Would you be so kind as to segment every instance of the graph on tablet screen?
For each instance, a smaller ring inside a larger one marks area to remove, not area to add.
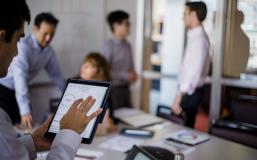
[[[85,99],[90,96],[91,96],[96,99],[95,103],[92,107],[87,114],[88,115],[89,115],[101,107],[101,105],[104,99],[104,97],[107,91],[108,87],[102,86],[98,86],[82,84],[73,83],[69,83],[62,98],[57,111],[55,115],[52,123],[49,129],[49,132],[56,133],[60,130],[60,122],[61,118],[65,115],[75,100],[80,99],[80,98]],[[89,138],[96,118],[91,121],[81,135],[84,138]]]

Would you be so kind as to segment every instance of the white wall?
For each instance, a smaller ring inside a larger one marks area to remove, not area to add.
[[[161,59],[162,63],[161,64],[161,72],[164,74],[173,75],[177,75],[179,71],[180,66],[182,59],[184,44],[184,31],[183,16],[185,0],[167,0],[166,13],[164,20],[163,44],[161,52]],[[170,106],[171,106],[172,102],[176,95],[177,91],[177,79],[167,79],[163,78],[165,79],[161,79],[160,102],[165,105]]]
[[[55,37],[52,43],[52,45],[56,52],[57,57],[59,61],[65,76],[67,78],[78,74],[80,64],[86,53],[93,51],[98,51],[104,39],[105,13],[104,11],[105,5],[103,0],[38,0],[28,0],[28,4],[31,10],[33,20],[35,16],[39,13],[43,11],[50,11],[60,20]],[[48,77],[44,74],[40,74],[35,80],[35,82],[42,82],[49,81]],[[26,29],[27,33],[31,33],[31,29],[33,25],[33,21],[32,21],[31,25]]]
[[[26,34],[30,34],[33,26],[35,16],[39,13],[45,11],[50,11],[60,20],[55,37],[52,43],[53,48],[56,52],[57,58],[60,64],[66,78],[71,77],[78,74],[80,65],[86,54],[91,51],[99,51],[103,42],[110,36],[109,27],[106,22],[106,16],[111,10],[121,9],[127,11],[130,15],[131,27],[131,35],[128,40],[131,42],[134,53],[135,66],[138,73],[140,73],[142,64],[142,51],[140,48],[142,44],[140,37],[142,28],[139,28],[138,25],[140,22],[142,27],[143,20],[140,21],[140,17],[137,16],[139,7],[141,7],[140,12],[143,12],[142,7],[143,0],[27,0],[29,6],[31,10],[32,18],[32,22],[26,29]],[[140,81],[138,83],[132,86],[132,92],[133,104],[138,107],[140,103]],[[49,82],[49,78],[45,72],[41,72],[34,80],[32,83],[45,82]],[[47,107],[45,102],[31,107]],[[57,97],[57,93],[53,94],[47,94],[45,98],[50,99],[49,95]],[[37,99],[38,94],[33,94],[31,98],[33,99]],[[32,105],[35,104],[34,100]],[[141,6],[137,5],[141,3]]]

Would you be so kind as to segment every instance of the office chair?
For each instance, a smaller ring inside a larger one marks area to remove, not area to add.
[[[58,107],[58,106],[60,99],[61,98],[53,98],[49,100],[49,112],[53,114],[54,114]]]
[[[57,110],[60,99],[58,98],[51,98],[49,101],[49,108],[47,112],[45,113],[41,122],[41,124],[47,120],[49,116],[52,116],[55,112]]]
[[[257,148],[257,120],[256,116],[257,110],[257,97],[251,96],[246,96],[242,95],[244,96],[239,96],[237,99],[232,102],[231,109],[231,115],[222,119],[218,120],[215,120],[212,122],[211,133],[216,136],[229,140],[245,145],[249,146],[250,147]]]

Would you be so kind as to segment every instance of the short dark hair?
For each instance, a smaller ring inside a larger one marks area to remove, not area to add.
[[[42,22],[46,22],[52,25],[57,26],[57,25],[59,21],[56,17],[54,17],[52,13],[46,12],[44,12],[39,14],[35,17],[34,24],[35,26],[39,28]]]
[[[29,23],[31,18],[30,13],[30,11],[25,0],[1,0],[0,11],[0,30],[5,30],[6,33],[4,39],[6,43],[10,42],[12,38],[15,31],[20,29],[22,27],[23,23],[23,21],[25,21]]]
[[[111,29],[111,31],[114,31],[113,24],[116,23],[122,23],[123,20],[129,19],[129,14],[127,12],[120,10],[115,10],[117,11],[113,11],[110,13],[109,14],[107,17],[107,21]]]
[[[195,11],[198,19],[200,22],[204,21],[206,17],[207,13],[207,7],[205,3],[201,1],[199,2],[188,2],[185,4],[188,8],[189,6],[190,11]]]

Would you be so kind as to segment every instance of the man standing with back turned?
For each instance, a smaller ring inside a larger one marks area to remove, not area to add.
[[[195,123],[195,118],[197,113],[198,107],[202,102],[204,94],[203,85],[209,71],[210,62],[209,49],[210,46],[208,37],[202,25],[202,23],[206,17],[207,13],[207,8],[204,2],[188,2],[185,4],[184,19],[184,23],[187,30],[187,38],[184,57],[178,78],[179,88],[178,92],[172,107],[173,112],[178,115],[185,113],[186,120],[185,121],[185,125],[193,128]]]

